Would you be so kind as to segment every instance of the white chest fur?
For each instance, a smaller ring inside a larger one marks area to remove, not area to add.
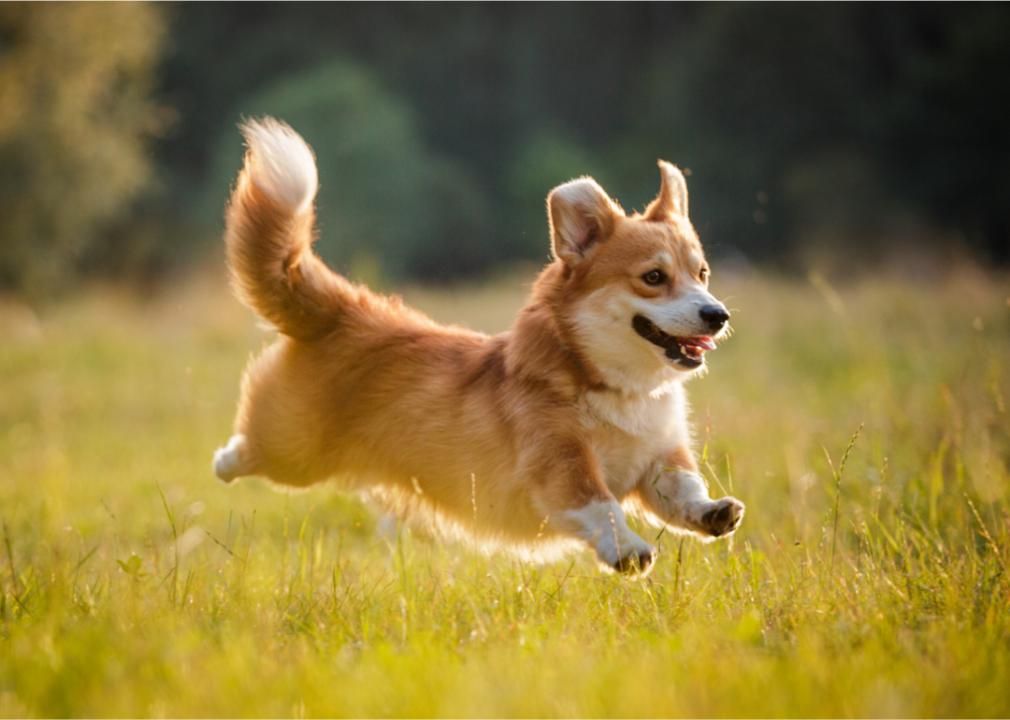
[[[583,399],[583,423],[589,432],[592,444],[603,466],[608,487],[620,499],[631,491],[648,468],[664,453],[688,444],[687,403],[681,383],[669,383],[654,393],[629,395],[609,391],[588,393]]]

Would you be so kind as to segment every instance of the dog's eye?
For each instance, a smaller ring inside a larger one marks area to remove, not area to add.
[[[653,286],[657,286],[661,284],[666,280],[666,276],[664,272],[658,269],[654,269],[646,273],[642,276],[642,280],[648,285]]]
[[[699,278],[701,282],[705,282],[708,278],[710,273],[709,269],[706,267],[702,267],[699,272]]]

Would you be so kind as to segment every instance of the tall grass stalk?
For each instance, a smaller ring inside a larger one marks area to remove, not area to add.
[[[832,530],[829,569],[829,573],[833,573],[836,550],[842,477],[847,460],[864,426],[862,422],[850,438],[849,442],[843,453],[837,470],[826,447],[823,450],[834,479],[834,495],[832,513]]]

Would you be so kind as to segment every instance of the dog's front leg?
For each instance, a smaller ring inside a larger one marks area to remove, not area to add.
[[[646,574],[655,559],[655,549],[629,528],[621,506],[603,481],[598,463],[591,449],[581,443],[547,444],[555,449],[551,455],[542,455],[535,459],[535,473],[539,479],[532,496],[536,512],[545,519],[544,526],[552,532],[577,538],[593,549],[601,563],[618,572],[633,574]]]
[[[647,473],[640,482],[637,491],[639,499],[646,509],[664,523],[671,526],[686,529],[708,538],[715,538],[731,534],[736,530],[743,518],[745,507],[738,499],[728,496],[713,500],[709,495],[705,482],[698,472],[694,457],[687,448],[679,448],[660,459],[653,472]]]

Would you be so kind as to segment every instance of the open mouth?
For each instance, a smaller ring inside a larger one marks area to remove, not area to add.
[[[633,329],[643,338],[663,349],[668,358],[689,369],[700,367],[704,361],[704,353],[709,350],[713,350],[717,347],[712,337],[704,335],[685,337],[679,337],[667,334],[647,318],[641,315],[635,315],[632,322]]]

